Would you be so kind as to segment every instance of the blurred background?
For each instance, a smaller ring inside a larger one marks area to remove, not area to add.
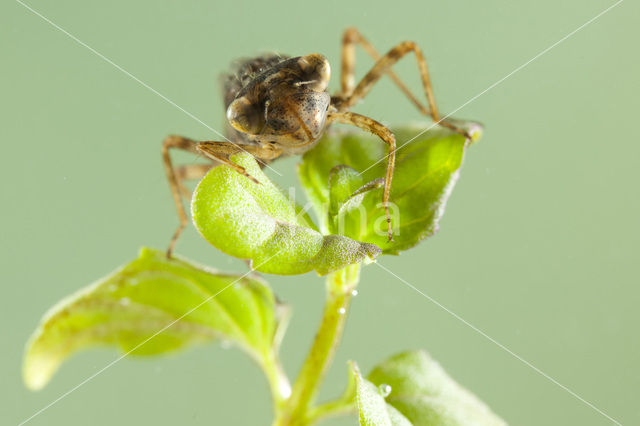
[[[459,182],[451,198],[438,235],[398,257],[384,257],[379,262],[622,424],[639,424],[640,353],[637,267],[640,241],[638,182],[640,153],[636,125],[640,95],[640,60],[637,53],[639,4],[625,1],[465,106],[455,116],[485,123],[485,137],[469,151]],[[25,389],[20,374],[24,344],[45,311],[57,301],[135,257],[141,245],[165,248],[178,222],[159,156],[160,142],[170,132],[198,139],[217,139],[210,130],[14,0],[0,5],[2,62],[1,94],[2,195],[0,251],[2,343],[0,358],[0,424],[18,424],[117,357],[114,350],[85,351],[65,364],[47,387],[36,394]],[[440,109],[445,113],[456,109],[615,3],[611,0],[440,2],[433,1],[355,2],[222,2],[30,0],[27,5],[213,128],[223,130],[224,118],[218,77],[235,58],[273,50],[295,55],[321,51],[334,65],[333,89],[337,89],[341,32],[348,26],[357,26],[381,52],[404,40],[415,40],[426,52]],[[343,391],[347,359],[357,360],[364,372],[389,355],[405,349],[426,348],[458,382],[469,388],[512,425],[607,425],[611,421],[374,264],[365,268],[341,345],[321,396],[326,399]],[[270,424],[271,410],[267,386],[256,366],[242,352],[209,345],[161,358],[122,360],[32,420],[33,425],[219,424],[224,425]],[[312,273],[294,277],[266,276],[280,298],[293,305],[294,315],[282,349],[289,375],[297,373],[319,320],[324,296],[323,280]],[[421,119],[420,115],[386,78],[355,111],[394,125]],[[246,265],[209,247],[190,226],[178,246],[178,253],[225,271],[245,272]],[[283,176],[267,173],[284,187],[296,185],[295,157],[273,164]],[[420,87],[414,59],[402,60],[397,72],[418,92]],[[373,62],[359,51],[357,70],[361,77]],[[325,423],[336,425],[356,424],[355,417]],[[193,162],[191,157],[176,155],[177,162]]]

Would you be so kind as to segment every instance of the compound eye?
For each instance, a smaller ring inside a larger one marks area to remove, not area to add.
[[[307,89],[317,91],[325,91],[329,82],[331,71],[329,62],[325,57],[319,54],[311,54],[309,55],[303,56],[298,59],[298,65],[303,73],[305,74],[303,78],[306,80],[305,85]]]
[[[227,109],[227,118],[232,127],[241,132],[249,134],[259,134],[263,128],[265,123],[264,116],[264,112],[259,109],[256,105],[252,103],[245,97],[241,97],[234,100]]]

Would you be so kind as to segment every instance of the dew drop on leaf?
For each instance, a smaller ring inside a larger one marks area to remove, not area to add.
[[[392,388],[390,385],[385,384],[381,384],[379,387],[379,390],[382,396],[386,398],[391,392]]]

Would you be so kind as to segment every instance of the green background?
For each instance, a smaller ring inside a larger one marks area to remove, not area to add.
[[[638,251],[640,240],[638,188],[640,148],[636,123],[639,103],[638,3],[626,1],[458,111],[454,116],[482,121],[487,128],[481,143],[471,149],[437,236],[399,257],[382,257],[382,264],[623,424],[639,424]],[[20,375],[23,346],[42,314],[55,302],[134,258],[141,244],[165,248],[177,222],[160,159],[160,141],[171,132],[199,139],[216,139],[211,131],[16,2],[9,0],[0,5],[1,59],[2,221],[0,256],[1,285],[0,424],[18,424],[117,357],[113,350],[96,350],[80,354],[64,366],[45,390],[33,394],[24,388]],[[56,1],[31,0],[30,6],[212,127],[222,130],[224,119],[217,77],[234,58],[271,50],[294,54],[321,52],[333,62],[333,89],[337,88],[341,30],[355,25],[382,51],[405,39],[417,41],[427,54],[441,111],[452,111],[614,3],[606,0],[352,2],[294,2]],[[377,266],[366,266],[342,344],[322,394],[325,398],[342,391],[348,358],[356,360],[364,371],[394,352],[425,347],[461,383],[472,390],[512,425],[605,425],[609,420]],[[227,425],[270,424],[271,412],[267,387],[256,366],[238,351],[209,345],[159,359],[124,359],[35,418],[30,425],[218,424]],[[282,350],[288,373],[295,374],[311,341],[323,302],[323,280],[309,273],[298,277],[267,276],[278,295],[294,306],[294,316]],[[384,82],[355,110],[390,124],[417,121],[421,117],[388,80]],[[227,271],[246,271],[244,262],[228,258],[202,241],[191,226],[177,248],[179,253]],[[272,165],[285,176],[270,175],[283,186],[295,184],[295,157]],[[420,88],[414,61],[408,58],[397,68],[413,89]],[[362,76],[372,61],[359,54],[358,71]],[[327,424],[355,424],[353,418]]]

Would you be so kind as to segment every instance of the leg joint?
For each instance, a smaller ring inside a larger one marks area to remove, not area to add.
[[[343,35],[343,39],[342,40],[343,44],[355,43],[359,42],[360,38],[360,34],[358,30],[354,27],[350,27],[345,30],[345,31]]]

